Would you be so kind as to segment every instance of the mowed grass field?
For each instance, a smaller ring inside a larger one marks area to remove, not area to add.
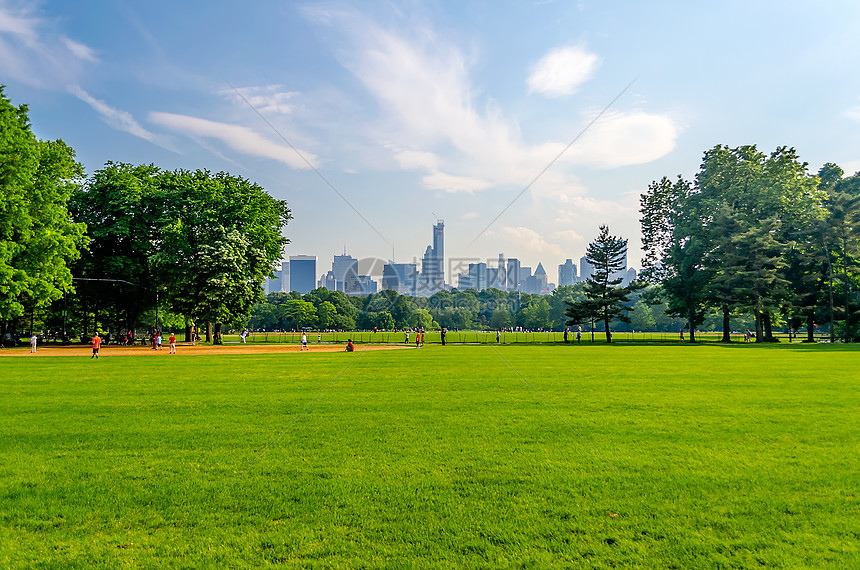
[[[216,356],[4,358],[0,362],[0,568],[445,567],[486,568],[860,568],[860,352],[849,346],[583,346],[435,346],[397,351]]]

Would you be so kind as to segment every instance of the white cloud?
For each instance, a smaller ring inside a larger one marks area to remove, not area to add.
[[[94,63],[98,63],[99,61],[93,49],[85,45],[63,36],[59,39],[71,53],[75,55],[78,59]]]
[[[844,115],[849,118],[860,122],[860,106],[856,106],[845,111]]]
[[[288,102],[299,94],[294,91],[285,91],[281,85],[269,85],[221,90],[222,94],[244,106],[249,104],[262,114],[292,114],[296,107]]]
[[[277,143],[264,137],[252,129],[242,126],[234,125],[183,115],[161,112],[150,112],[149,119],[153,122],[191,137],[201,137],[215,139],[235,150],[244,154],[277,160],[295,169],[307,169],[318,166],[318,158],[310,152],[291,148],[289,145]]]
[[[487,235],[497,241],[509,244],[513,250],[526,253],[530,257],[535,257],[539,255],[551,255],[557,257],[562,257],[566,251],[557,244],[551,243],[545,239],[542,235],[533,229],[521,226],[506,226],[501,228],[489,230]]]
[[[588,52],[580,47],[572,46],[553,50],[543,57],[535,64],[527,81],[529,92],[535,92],[550,97],[560,97],[577,92],[580,86],[592,78],[600,64],[599,56]]]
[[[440,159],[435,153],[423,151],[404,150],[396,154],[395,158],[403,170],[411,170],[438,171]]]
[[[584,242],[584,238],[574,230],[563,230],[561,231],[557,231],[552,234],[556,239],[563,240],[572,243],[580,244],[580,243]]]
[[[81,100],[85,102],[98,112],[104,122],[115,129],[123,131],[157,144],[157,135],[143,128],[133,117],[130,113],[112,107],[103,101],[93,97],[79,86],[75,85],[69,88],[69,91]]]
[[[612,168],[622,166],[647,163],[666,155],[674,149],[679,132],[679,128],[669,116],[645,113],[640,111],[632,112],[619,112],[608,112],[586,132],[581,140],[568,151],[563,158],[568,162],[587,165],[599,168]]]
[[[91,48],[57,33],[54,29],[55,23],[49,20],[33,16],[27,7],[16,9],[0,4],[0,67],[6,80],[12,79],[39,88],[64,88],[68,85],[76,83],[85,63],[95,63],[97,60]]]
[[[426,188],[451,192],[475,192],[491,188],[524,189],[563,150],[569,141],[543,141],[536,144],[526,144],[515,121],[506,117],[492,100],[478,109],[466,57],[459,48],[424,23],[402,23],[387,29],[359,12],[328,4],[306,6],[305,14],[316,23],[335,27],[346,42],[337,53],[342,64],[360,79],[379,104],[379,122],[368,127],[367,132],[379,148],[387,148],[398,168],[423,172],[422,182]],[[674,148],[678,130],[671,117],[641,112],[614,113],[604,117],[529,189],[529,193],[564,202],[586,191],[566,170],[571,164],[605,168],[642,163],[659,158]],[[598,58],[578,46],[559,49],[543,58],[532,75],[533,89],[545,94],[571,92],[589,78],[599,64]],[[592,115],[570,125],[571,138],[591,120]]]
[[[461,191],[470,193],[488,188],[492,185],[489,181],[465,176],[459,176],[448,174],[441,172],[435,172],[421,178],[427,188],[434,190],[441,190],[450,193],[460,192]]]

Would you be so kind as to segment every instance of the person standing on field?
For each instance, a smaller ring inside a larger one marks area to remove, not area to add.
[[[30,343],[30,350],[31,354],[36,352],[37,340],[37,335],[33,332],[32,334],[31,332]]]
[[[307,337],[306,333],[303,332],[301,338],[301,344],[300,351],[303,350],[308,350],[309,352],[309,348],[307,345]]]
[[[581,344],[582,327],[580,326],[579,325],[577,331],[576,336],[577,344]]]
[[[98,332],[97,331],[92,339],[92,343],[93,353],[90,359],[94,358],[98,359],[99,355],[99,350],[101,342]]]
[[[169,345],[170,349],[169,354],[176,354],[176,340],[175,333],[171,332],[171,334],[169,338]]]

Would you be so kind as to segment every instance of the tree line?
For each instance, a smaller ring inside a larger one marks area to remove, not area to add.
[[[221,323],[248,318],[253,307],[263,299],[263,283],[288,242],[281,232],[292,216],[286,202],[274,199],[255,183],[241,177],[202,170],[164,171],[153,165],[135,165],[109,162],[87,179],[72,149],[62,141],[41,141],[32,133],[26,105],[14,107],[0,86],[0,231],[0,320],[4,335],[17,332],[27,320],[32,331],[38,317],[42,326],[66,337],[109,329],[121,332],[135,328],[145,313],[165,311],[168,317],[179,317],[189,337],[192,322],[211,323],[214,342],[220,342]],[[156,316],[154,326],[163,324]]]
[[[729,342],[730,319],[744,314],[753,318],[757,342],[772,341],[774,320],[783,319],[791,329],[806,329],[806,340],[812,341],[815,326],[826,323],[832,342],[839,336],[847,342],[857,339],[858,256],[860,249],[860,173],[845,177],[842,169],[832,162],[824,165],[817,174],[811,174],[792,148],[780,147],[767,155],[753,146],[728,147],[720,145],[706,151],[694,180],[664,178],[649,185],[640,202],[644,256],[642,277],[656,285],[671,314],[685,318],[693,342],[696,328],[714,312],[722,317],[723,340]]]
[[[306,294],[274,292],[267,295],[265,302],[255,305],[249,321],[233,323],[232,327],[238,329],[249,327],[255,330],[280,331],[300,330],[304,328],[342,330],[402,330],[420,328],[427,330],[445,328],[451,330],[494,330],[516,328],[527,330],[561,331],[568,327],[566,312],[570,303],[586,299],[585,283],[559,287],[550,295],[529,294],[496,289],[440,291],[428,298],[407,296],[388,290],[365,296],[348,296],[341,292],[320,288]],[[628,323],[612,320],[611,327],[619,331],[639,330],[658,331],[675,331],[683,321],[668,314],[665,306],[636,293],[626,301],[631,312]],[[596,330],[603,330],[603,323],[595,323]]]

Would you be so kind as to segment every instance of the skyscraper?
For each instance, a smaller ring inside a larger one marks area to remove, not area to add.
[[[575,264],[568,258],[564,264],[558,266],[558,286],[566,286],[575,284],[577,279],[577,269]]]
[[[433,227],[433,247],[434,255],[437,261],[437,272],[436,279],[439,284],[440,290],[444,285],[445,281],[444,260],[444,220],[437,220],[437,222]]]
[[[290,274],[289,279],[290,287],[290,291],[296,291],[301,294],[307,294],[315,288],[316,282],[316,256],[301,255],[290,256]]]
[[[580,257],[580,272],[581,280],[585,280],[593,275],[594,269],[592,265],[588,261],[586,256]]]
[[[445,285],[444,262],[444,220],[437,220],[437,222],[433,227],[433,245],[426,248],[422,261],[421,279],[420,281],[421,289],[420,293],[429,296],[436,292],[444,289]]]
[[[518,259],[514,258],[507,258],[506,281],[506,289],[510,291],[518,290],[520,281],[520,263]]]
[[[507,291],[507,270],[506,261],[503,253],[500,253],[498,259],[498,271],[495,284],[493,286],[498,288],[503,291]]]
[[[335,255],[332,264],[332,272],[334,275],[336,291],[346,292],[344,285],[348,279],[358,274],[358,260],[345,253],[342,255]]]

